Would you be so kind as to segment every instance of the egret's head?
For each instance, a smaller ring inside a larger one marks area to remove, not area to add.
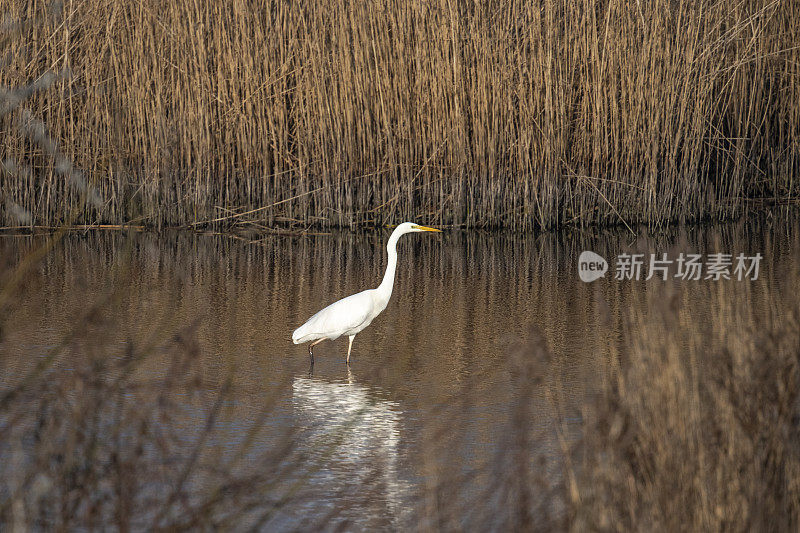
[[[430,227],[424,226],[409,222],[406,222],[401,224],[396,228],[403,233],[414,232],[420,232],[424,231],[431,232],[441,232],[441,230],[435,229]]]

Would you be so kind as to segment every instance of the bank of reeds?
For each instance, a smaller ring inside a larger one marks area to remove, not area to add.
[[[771,286],[770,291],[790,290],[797,284],[793,273],[775,270],[761,286],[741,291],[731,283],[712,283],[691,295],[676,284],[654,284],[632,297],[641,304],[619,311],[619,302],[608,302],[600,288],[579,307],[590,310],[608,338],[608,346],[599,349],[593,362],[595,389],[584,398],[560,375],[566,360],[575,364],[576,353],[552,348],[542,328],[533,323],[528,339],[507,350],[500,372],[510,372],[513,384],[507,432],[497,432],[498,456],[489,471],[490,482],[479,485],[464,479],[462,465],[451,465],[444,459],[458,450],[460,424],[456,418],[442,417],[437,426],[439,442],[431,443],[432,453],[446,466],[424,496],[435,504],[422,516],[432,528],[531,531],[709,531],[796,531],[800,518],[800,307],[775,297],[765,307],[756,303],[758,291]],[[467,409],[474,401],[475,384],[467,383],[453,401]],[[531,422],[551,409],[554,414],[551,427],[543,429]],[[579,421],[570,416],[576,400],[581,404]],[[612,293],[617,299],[625,288]]]
[[[687,529],[700,531],[797,530],[800,520],[800,320],[796,306],[785,315],[773,308],[765,315],[752,313],[745,299],[732,298],[724,288],[718,288],[710,301],[713,317],[707,326],[692,323],[676,290],[652,307],[650,316],[630,319],[620,358],[606,363],[606,375],[600,395],[584,411],[587,423],[574,460],[575,469],[567,495],[569,521],[574,529],[660,531]]]
[[[100,209],[88,207],[77,222],[138,223],[155,226],[245,223],[349,226],[423,219],[428,223],[522,228],[601,223],[642,222],[655,226],[672,221],[734,217],[751,203],[794,202],[800,158],[800,8],[796,2],[749,0],[741,2],[624,2],[613,0],[583,2],[345,1],[306,2],[218,1],[195,3],[104,0],[65,2],[3,0],[1,95],[5,103],[10,89],[24,87],[47,72],[71,72],[28,102],[31,114],[43,120],[106,200]],[[16,164],[0,178],[2,195],[25,211],[3,210],[2,224],[20,225],[19,212],[30,213],[24,224],[55,225],[82,203],[65,179],[15,125],[24,118],[18,109],[0,118],[2,160]]]

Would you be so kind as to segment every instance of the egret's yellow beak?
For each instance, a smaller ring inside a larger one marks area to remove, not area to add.
[[[436,232],[440,232],[442,231],[434,228],[419,225],[415,225],[413,229],[424,231]]]

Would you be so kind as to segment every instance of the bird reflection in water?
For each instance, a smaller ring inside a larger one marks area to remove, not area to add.
[[[338,500],[343,497],[350,500],[353,517],[347,517],[367,527],[398,527],[407,519],[404,503],[408,491],[407,483],[400,478],[398,468],[401,420],[399,405],[395,402],[377,397],[374,391],[356,382],[349,368],[344,381],[333,381],[310,377],[295,377],[292,387],[292,404],[297,414],[303,436],[299,441],[317,467],[311,475],[310,484],[313,492],[324,492],[313,496],[317,500]]]

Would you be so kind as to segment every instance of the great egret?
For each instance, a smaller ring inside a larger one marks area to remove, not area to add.
[[[312,366],[314,363],[313,346],[327,339],[334,340],[345,334],[349,337],[349,343],[346,361],[348,365],[354,337],[371,323],[373,319],[385,309],[391,296],[394,282],[397,260],[396,244],[401,236],[407,233],[424,231],[433,232],[440,232],[440,230],[415,224],[410,222],[406,222],[397,226],[391,235],[387,244],[388,262],[382,282],[377,288],[365,290],[337,301],[313,315],[308,321],[293,332],[292,337],[294,344],[298,344],[313,341],[308,347]]]

